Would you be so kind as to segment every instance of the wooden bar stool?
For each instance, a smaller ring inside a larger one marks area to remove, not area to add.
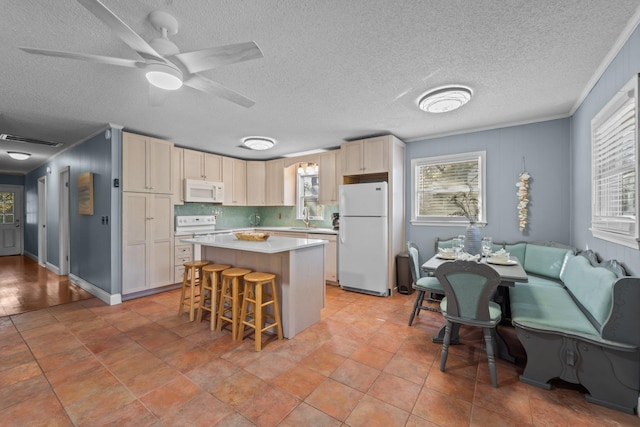
[[[276,328],[279,341],[283,338],[283,334],[275,283],[276,275],[271,273],[257,272],[253,272],[244,276],[244,293],[240,317],[240,322],[238,336],[239,341],[243,339],[245,325],[254,329],[255,334],[255,351],[261,351],[262,343],[262,332],[272,328]],[[265,308],[269,306],[273,306],[273,315],[265,312]],[[266,323],[267,319],[271,321],[271,324]],[[266,290],[263,288],[267,286]]]
[[[202,268],[202,273],[201,296],[199,300],[199,308],[197,318],[198,323],[202,322],[203,312],[208,310],[211,314],[210,319],[210,330],[214,330],[215,323],[217,315],[217,305],[220,298],[221,286],[221,272],[232,267],[230,265],[216,264],[208,264]],[[208,300],[209,305],[205,304]]]
[[[240,297],[241,295],[239,287],[240,279],[251,272],[253,270],[240,268],[230,268],[225,270],[221,273],[222,277],[222,284],[219,304],[218,306],[217,331],[221,331],[222,327],[222,322],[225,321],[232,325],[232,340],[238,340],[238,322],[241,303]]]
[[[184,271],[180,303],[178,315],[182,316],[185,304],[189,306],[190,321],[194,321],[196,304],[196,288],[199,292],[200,283],[202,276],[202,268],[208,264],[208,261],[193,261],[184,263]],[[189,294],[187,297],[186,292],[189,288]],[[200,291],[197,295],[201,295]]]

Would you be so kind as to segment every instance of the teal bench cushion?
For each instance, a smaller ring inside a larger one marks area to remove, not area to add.
[[[514,324],[536,329],[560,331],[599,337],[599,332],[575,303],[568,292],[563,287],[543,286],[517,285],[509,289],[512,315],[512,320]]]
[[[505,250],[510,253],[510,256],[517,258],[521,265],[523,265],[525,257],[527,247],[527,243],[518,243],[514,244],[506,244],[504,247]]]
[[[546,278],[529,274],[528,277],[528,282],[524,283],[519,282],[515,284],[534,286],[542,286],[563,287],[561,282]]]
[[[560,248],[544,246],[532,244],[528,244],[526,250],[523,266],[526,272],[555,279],[559,279],[566,254],[572,254],[571,250]]]
[[[594,318],[600,325],[604,324],[608,318],[611,310],[612,300],[612,289],[617,277],[612,271],[602,267],[593,267],[585,257],[573,255],[567,258],[565,265],[561,273],[561,278],[567,288],[573,295]]]

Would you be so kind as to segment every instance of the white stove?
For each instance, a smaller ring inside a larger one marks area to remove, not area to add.
[[[175,236],[198,235],[209,234],[216,230],[216,217],[212,215],[189,215],[185,216],[175,216]]]

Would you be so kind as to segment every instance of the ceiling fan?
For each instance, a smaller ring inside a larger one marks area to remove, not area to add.
[[[221,66],[264,57],[262,52],[255,42],[246,42],[181,53],[176,45],[168,39],[168,35],[175,35],[178,30],[178,22],[172,15],[161,11],[153,11],[148,18],[154,27],[162,33],[161,37],[152,40],[148,43],[116,15],[98,0],[76,0],[106,25],[124,42],[141,56],[143,60],[134,60],[89,54],[23,47],[19,48],[27,53],[81,60],[97,63],[140,69],[144,71],[147,79],[153,86],[167,90],[178,90],[183,84],[194,89],[221,97],[237,104],[248,108],[254,105],[254,101],[234,91],[219,83],[202,76],[198,72],[215,68]]]

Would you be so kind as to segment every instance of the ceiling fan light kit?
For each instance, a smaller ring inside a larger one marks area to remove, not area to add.
[[[22,152],[12,151],[8,151],[7,154],[12,158],[16,160],[25,160],[29,158],[30,158],[31,154]]]
[[[256,102],[217,82],[213,81],[198,73],[225,65],[262,58],[263,54],[257,44],[253,41],[213,47],[181,53],[178,47],[167,37],[178,32],[178,21],[171,15],[162,11],[153,11],[148,16],[148,20],[162,35],[148,42],[145,40],[99,0],[76,0],[84,7],[110,29],[123,42],[136,52],[143,60],[134,60],[90,54],[24,47],[19,48],[30,54],[42,55],[144,70],[148,82],[156,87],[168,90],[176,90],[184,86],[219,97],[246,108],[252,107]]]
[[[443,113],[455,110],[466,104],[472,98],[472,90],[465,86],[455,85],[453,86],[447,86],[434,89],[428,92],[421,97],[418,102],[418,105],[421,110],[431,113]]]
[[[255,150],[266,150],[271,148],[275,145],[275,141],[273,139],[265,137],[258,137],[254,136],[252,137],[247,137],[243,139],[243,145],[250,149]]]
[[[151,84],[159,88],[167,90],[176,90],[183,86],[183,76],[179,69],[170,66],[170,65],[162,63],[150,63],[146,68],[146,78]]]

